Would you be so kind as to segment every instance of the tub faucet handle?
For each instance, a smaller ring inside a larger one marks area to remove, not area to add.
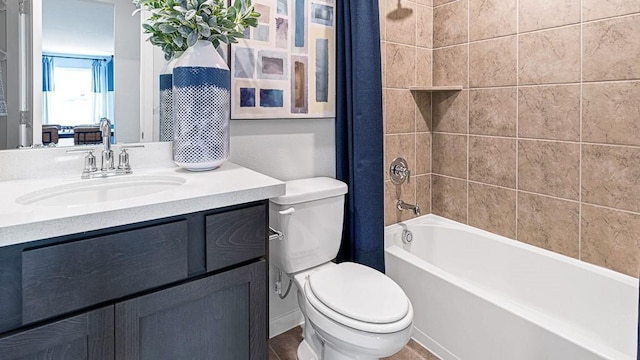
[[[392,183],[398,185],[402,184],[406,180],[410,184],[410,171],[407,163],[405,159],[401,158],[395,158],[391,164],[389,169],[389,173]]]

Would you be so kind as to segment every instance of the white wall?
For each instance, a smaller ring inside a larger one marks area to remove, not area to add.
[[[141,137],[140,126],[140,36],[140,13],[132,17],[131,15],[136,8],[130,0],[115,0],[115,26],[114,79],[115,119],[116,127],[116,140],[120,143],[126,143],[139,142]]]
[[[335,177],[335,121],[332,117],[325,119],[287,119],[265,120],[231,120],[231,161],[278,179],[283,181],[308,177],[323,176]],[[277,268],[269,265],[269,332],[272,337],[300,324],[303,319],[297,304],[296,289],[294,284],[288,297],[282,301],[274,291]],[[285,276],[282,287],[286,288],[289,279]]]

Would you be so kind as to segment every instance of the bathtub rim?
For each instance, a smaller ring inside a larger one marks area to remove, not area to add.
[[[543,313],[496,295],[487,290],[448,272],[422,259],[397,245],[393,245],[385,250],[385,256],[390,256],[430,273],[446,282],[453,284],[461,290],[485,301],[527,321],[536,326],[587,350],[605,359],[621,359],[632,360],[627,354],[600,342],[593,342],[594,338],[577,327],[554,319]],[[442,349],[447,350],[419,329],[415,329],[427,337],[430,343],[434,343]],[[525,314],[530,316],[522,316]]]
[[[583,270],[595,272],[597,274],[630,286],[639,287],[640,280],[629,275],[606,268],[571,257],[500,235],[449,219],[433,214],[428,214],[405,221],[386,226],[384,233],[384,247],[385,251],[391,246],[396,245],[402,248],[402,240],[397,237],[394,240],[394,234],[401,234],[404,229],[419,226],[429,226],[461,230],[485,237],[489,238],[507,246],[511,246],[530,251],[542,256],[546,256],[556,260],[576,266]]]
[[[428,214],[420,217],[385,227],[384,243],[385,265],[389,256],[395,258],[399,261],[403,261],[414,267],[421,268],[435,276],[458,287],[462,290],[500,307],[513,314],[522,317],[527,321],[587,350],[605,359],[622,359],[635,360],[637,355],[621,352],[617,349],[599,341],[592,342],[593,338],[583,331],[570,331],[580,328],[564,322],[555,320],[548,316],[511,301],[503,302],[503,298],[496,296],[482,288],[454,274],[450,273],[410,252],[403,243],[400,235],[403,230],[418,226],[430,226],[464,231],[496,241],[507,246],[511,246],[556,260],[628,286],[635,287],[636,293],[640,283],[637,278],[541,248],[512,239],[432,214]],[[421,335],[419,340],[433,345],[440,350],[449,351],[418,329]],[[528,314],[544,315],[532,317],[523,316],[523,311]],[[637,347],[636,352],[640,355]]]

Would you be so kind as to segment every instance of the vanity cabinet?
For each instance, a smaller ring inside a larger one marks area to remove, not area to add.
[[[72,359],[103,360],[102,359],[114,359],[114,319],[113,305],[66,318],[62,320],[4,337],[0,341],[0,359],[12,360],[41,359],[53,360]]]
[[[124,226],[0,248],[0,359],[108,359],[125,360],[148,359],[267,359],[267,255],[268,214],[266,201],[253,203]]]

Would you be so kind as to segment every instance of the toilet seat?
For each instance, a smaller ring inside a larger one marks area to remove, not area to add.
[[[371,268],[355,263],[342,263],[320,271],[313,272],[305,283],[305,296],[309,303],[319,312],[330,319],[346,326],[362,331],[374,333],[391,333],[403,330],[412,324],[413,316],[413,310],[410,302],[400,287],[385,275]]]

